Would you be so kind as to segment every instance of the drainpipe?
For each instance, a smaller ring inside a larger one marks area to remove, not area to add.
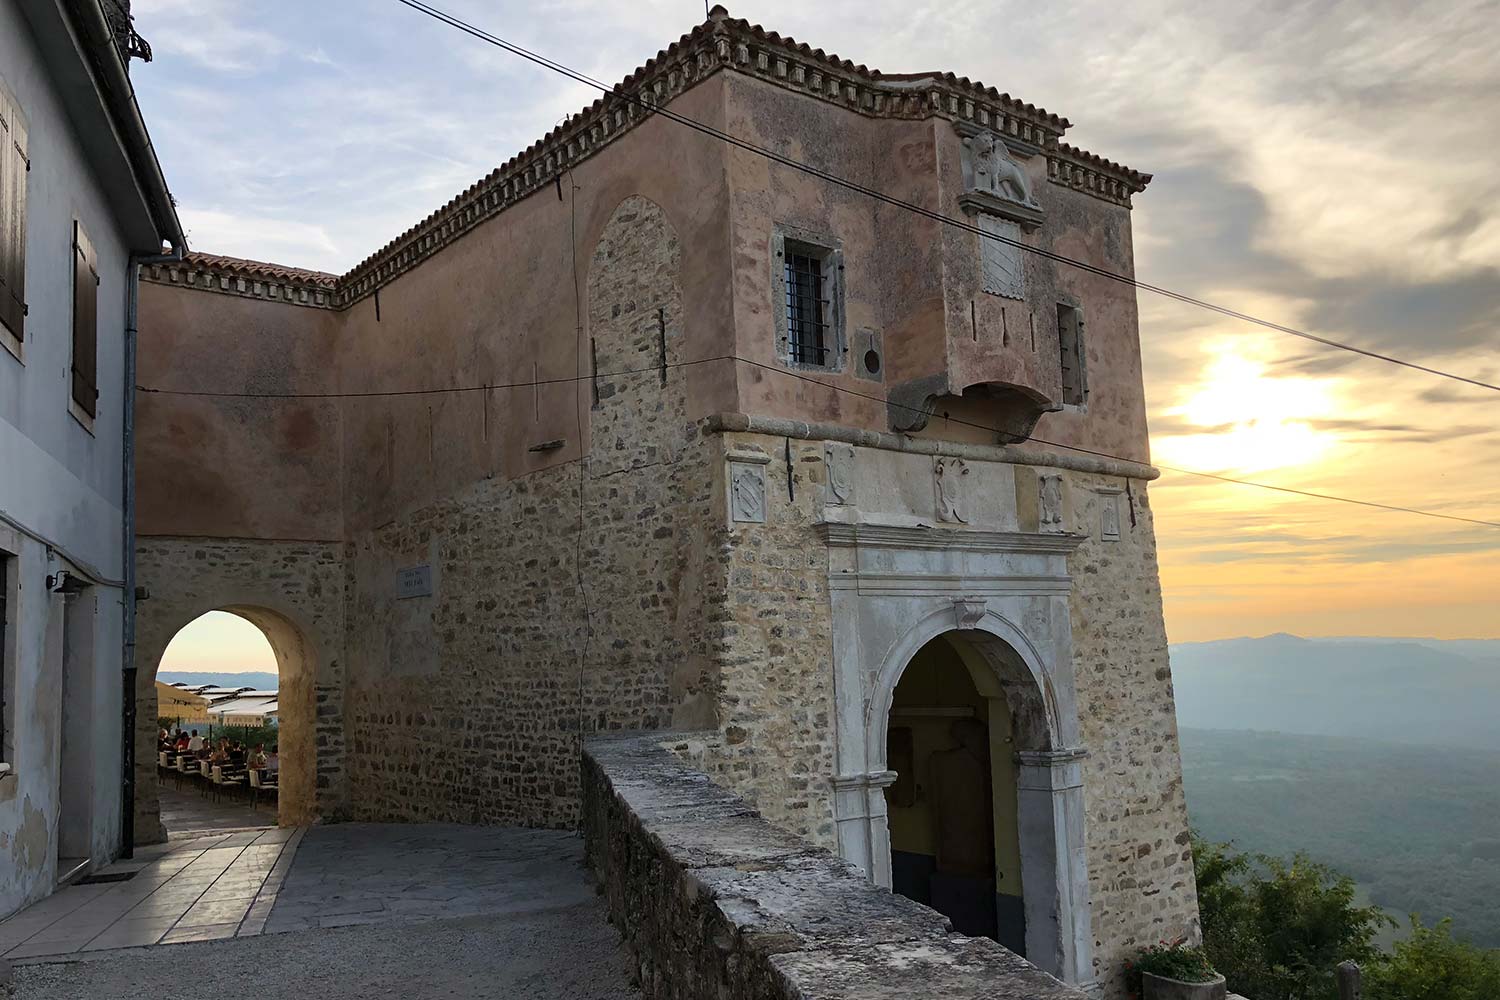
[[[183,260],[184,248],[180,246],[167,254],[131,254],[128,266],[124,353],[122,509],[123,513],[122,590],[124,605],[122,656],[122,760],[122,809],[120,839],[120,857],[132,859],[135,839],[134,821],[136,745],[135,741],[137,673],[135,663],[136,603],[134,550],[135,536],[134,398],[136,375],[137,322],[140,266]]]

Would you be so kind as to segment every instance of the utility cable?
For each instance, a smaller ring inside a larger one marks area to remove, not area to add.
[[[1169,289],[997,233],[990,232],[970,223],[895,197],[736,136],[605,83],[477,27],[420,0],[396,0],[401,3],[476,38],[571,79],[721,141],[854,192],[923,217],[1119,283],[1270,330],[1387,363],[1499,392],[1500,385],[1428,366],[1314,334]]]
[[[137,386],[138,391],[198,397],[289,399],[366,398],[384,396],[398,397],[434,393],[479,391],[581,382],[590,378],[661,372],[664,366],[660,364],[651,367],[569,377],[490,385],[382,392],[330,393],[256,393],[163,389]],[[1183,468],[1153,463],[1163,471],[1317,499],[1340,502],[1499,529],[1500,522],[1479,519],[1311,491]],[[778,375],[789,377],[837,392],[931,417],[936,415],[934,411],[841,386],[796,371],[734,355],[719,356],[667,364],[665,368],[674,369],[721,361],[741,363]],[[1135,459],[1032,436],[1026,441],[1110,460],[1142,464]],[[948,422],[1000,435],[1006,433],[997,427],[944,415]]]

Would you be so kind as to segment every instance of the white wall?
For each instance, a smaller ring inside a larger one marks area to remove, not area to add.
[[[64,598],[47,593],[44,578],[61,570],[85,570],[112,582],[122,579],[122,444],[124,328],[128,258],[121,232],[83,156],[72,125],[36,51],[30,27],[14,3],[0,3],[0,75],[27,118],[32,168],[28,178],[26,293],[29,310],[21,359],[0,345],[0,549],[19,556],[10,618],[15,640],[7,665],[7,700],[12,700],[11,773],[0,778],[0,917],[51,891],[59,824]],[[89,851],[95,864],[107,861],[118,849],[121,802],[121,688],[122,592],[116,587],[93,586],[69,603],[77,649],[85,650],[78,717],[89,719],[87,787],[74,796],[87,816]],[[91,433],[69,414],[73,220],[81,220],[99,255],[98,409]]]

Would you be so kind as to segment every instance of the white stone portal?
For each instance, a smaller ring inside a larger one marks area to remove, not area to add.
[[[1065,981],[1085,986],[1093,976],[1080,738],[1072,662],[1067,557],[1083,539],[1072,534],[1016,532],[1012,470],[986,464],[972,468],[979,483],[995,480],[977,503],[998,530],[941,522],[941,510],[869,513],[846,506],[829,508],[818,532],[828,546],[837,732],[834,812],[840,853],[880,885],[891,886],[891,849],[884,790],[897,778],[886,760],[890,709],[896,684],[918,650],[940,635],[981,663],[975,685],[1011,715],[1016,749],[1018,822],[1027,958]],[[860,465],[880,465],[895,459],[856,449]],[[889,476],[893,469],[860,468],[855,480]],[[1010,494],[992,487],[1010,482]]]

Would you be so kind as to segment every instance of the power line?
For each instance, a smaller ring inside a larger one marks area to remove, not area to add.
[[[504,383],[487,383],[475,385],[403,390],[379,390],[340,392],[272,392],[192,390],[135,385],[136,391],[144,393],[196,397],[294,400],[307,399],[381,398],[488,391],[500,389],[527,388],[559,384],[573,384],[587,379],[613,377],[651,372],[659,372],[664,368],[679,368],[718,361],[735,360],[734,354],[663,365],[659,363],[650,367],[587,375],[532,380]]]
[[[464,392],[576,383],[592,379],[661,372],[663,365],[578,376],[498,384],[414,390],[368,391],[349,393],[260,393],[162,389],[137,386],[137,391],[196,397],[266,399],[270,400],[391,397]],[[1183,468],[1156,464],[1163,471],[1316,499],[1347,503],[1394,512],[1399,512],[1481,526],[1500,528],[1500,522],[1491,521],[1311,491]],[[798,372],[735,355],[720,355],[712,357],[668,364],[666,368],[675,369],[722,361],[741,363],[778,375],[789,377],[837,392],[931,417],[937,415],[932,411],[842,386]],[[1137,460],[1109,453],[1031,436],[1027,440],[1043,445],[1106,459],[1141,464]],[[1000,428],[944,415],[946,421],[999,435],[1004,433]]]
[[[1242,486],[1253,487],[1310,498],[1349,503],[1394,512],[1400,512],[1482,526],[1500,528],[1500,522],[1490,521],[1316,492],[1153,463],[1156,468],[1174,473],[1199,477]],[[825,382],[789,369],[775,367],[736,356],[735,360],[781,375],[785,375],[862,398],[933,416],[932,412]],[[1113,460],[1131,462],[1136,461],[1113,454],[1034,437],[1026,439],[1040,444]],[[998,434],[1003,433],[1000,428],[946,416],[948,422]]]
[[[609,85],[477,27],[420,0],[396,1],[490,44],[574,80],[731,145],[889,205],[910,211],[924,217],[1095,275],[1250,324],[1326,346],[1500,393],[1500,385],[1431,367],[1314,334],[1262,318],[1122,274],[999,234],[882,192],[746,140]]]

